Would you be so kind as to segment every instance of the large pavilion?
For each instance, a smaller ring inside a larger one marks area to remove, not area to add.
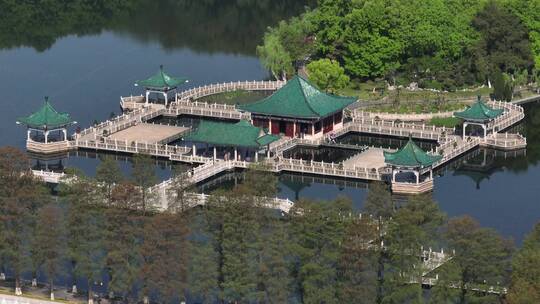
[[[44,104],[35,112],[25,117],[21,117],[17,119],[17,124],[27,125],[27,141],[41,142],[46,144],[61,141],[67,141],[67,127],[75,123],[67,113],[60,113],[54,109],[54,108],[48,100],[48,97],[45,97]],[[53,135],[57,135],[52,138],[49,137]]]
[[[273,142],[279,139],[279,136],[268,134],[262,129],[253,125],[247,121],[243,120],[236,123],[231,123],[217,122],[202,120],[196,129],[183,138],[184,140],[192,143],[192,150],[193,156],[197,155],[197,148],[196,143],[201,143],[206,144],[205,154],[208,154],[209,145],[213,145],[213,158],[215,161],[218,157],[218,148],[224,159],[243,160],[251,160],[258,161],[259,152],[264,149],[269,153],[269,145]]]
[[[430,175],[428,180],[432,180],[433,176],[432,169],[433,164],[442,159],[442,155],[436,155],[428,154],[415,144],[410,137],[408,141],[402,148],[395,152],[384,152],[385,163],[391,165],[392,169],[392,184],[399,182],[396,177],[399,173],[413,173],[415,177],[415,184],[421,184],[421,175],[425,170],[429,170]],[[405,181],[405,183],[410,183],[409,181]]]
[[[477,125],[482,127],[484,138],[487,134],[487,126],[489,122],[493,120],[499,116],[503,113],[503,109],[495,109],[486,104],[479,96],[477,100],[474,104],[463,111],[454,113],[454,116],[463,120],[463,133],[462,131],[463,139],[466,135],[466,129],[468,125]]]
[[[321,137],[325,134],[342,127],[343,123],[343,110],[349,105],[355,102],[357,98],[351,97],[344,97],[328,94],[319,90],[305,79],[299,76],[295,76],[290,80],[281,88],[268,97],[256,102],[237,107],[243,111],[250,112],[253,125],[263,128],[268,129],[270,134],[283,134],[288,137],[317,138]]]
[[[135,83],[136,86],[141,86],[145,88],[145,105],[148,105],[149,101],[149,96],[151,93],[155,93],[159,95],[163,95],[165,99],[165,106],[167,106],[169,99],[169,92],[173,92],[175,96],[175,101],[177,101],[177,87],[182,84],[188,82],[187,78],[179,78],[170,76],[163,71],[163,65],[160,65],[160,69],[157,73],[145,80],[140,80]]]

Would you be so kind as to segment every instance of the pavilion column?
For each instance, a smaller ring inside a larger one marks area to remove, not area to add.
[[[175,102],[178,102],[178,95],[177,88],[174,89],[175,98]]]
[[[416,184],[419,184],[419,172],[418,171],[414,171],[414,173],[416,177]]]
[[[45,137],[45,143],[48,143],[48,139],[49,131],[45,131],[44,133]]]
[[[484,139],[487,135],[487,126],[484,124],[482,124],[482,125],[484,132]]]
[[[146,106],[148,105],[149,101],[149,96],[150,92],[147,90],[146,90],[145,105]]]
[[[468,125],[465,121],[463,124],[463,136],[461,137],[465,138],[466,134],[466,129]]]
[[[267,145],[267,158],[270,158],[271,154],[270,147],[270,145]]]
[[[169,105],[168,104],[168,97],[167,92],[165,92],[163,93],[165,100],[165,106]]]
[[[213,148],[213,160],[215,161],[217,158],[217,150],[215,145]]]
[[[67,131],[64,127],[64,129],[62,129],[62,132],[64,136],[64,141],[67,141]]]
[[[238,159],[238,155],[237,157],[238,152],[237,154],[237,149],[235,146],[234,151],[234,160],[237,161]]]
[[[258,151],[255,151],[255,162],[258,162]]]
[[[27,140],[28,142],[31,138],[31,131],[29,128],[27,131]]]
[[[392,172],[392,182],[396,182],[396,175],[397,173],[395,169],[393,169]]]
[[[272,119],[270,119],[272,118],[268,119],[268,125],[269,127],[268,126],[269,130],[269,134],[273,134],[272,129]]]
[[[433,177],[433,169],[430,169],[430,178],[432,181]]]
[[[313,122],[311,125],[311,132],[312,134],[310,135],[314,136],[315,134],[315,125]]]
[[[296,129],[297,131],[296,121],[294,121],[293,124],[293,136],[292,136],[293,138],[296,137]]]
[[[196,156],[196,146],[194,143],[192,146],[192,156]]]

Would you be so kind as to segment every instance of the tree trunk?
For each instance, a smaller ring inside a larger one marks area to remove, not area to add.
[[[50,281],[50,300],[54,301],[55,300],[54,293],[54,286],[52,278]]]
[[[15,281],[15,295],[19,296],[22,295],[22,291],[20,278],[17,274]]]
[[[143,304],[149,304],[149,300],[148,296],[144,295],[146,296],[143,296]]]
[[[33,274],[33,277],[31,282],[31,286],[33,287],[37,287],[37,279],[36,274]]]
[[[88,284],[87,283],[88,287],[88,304],[94,304],[93,299],[93,295],[92,286],[90,280],[87,280]]]

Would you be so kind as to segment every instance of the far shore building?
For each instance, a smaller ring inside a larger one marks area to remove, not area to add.
[[[343,110],[357,100],[353,97],[343,97],[325,93],[321,91],[305,79],[299,76],[295,76],[290,80],[281,88],[268,97],[256,102],[239,106],[239,110],[251,113],[252,121],[253,125],[262,128],[267,129],[270,134],[278,135],[282,134],[288,137],[295,137],[315,139],[323,136],[323,135],[339,129],[343,126]]]
[[[67,128],[76,122],[72,120],[69,114],[56,111],[49,101],[47,96],[42,106],[35,112],[28,116],[17,118],[17,124],[25,125],[27,128],[27,149],[32,152],[45,153],[56,152],[69,149],[69,145],[67,132]]]
[[[188,82],[188,78],[178,77],[173,77],[164,72],[163,65],[160,65],[160,68],[158,72],[145,80],[136,81],[135,85],[138,86],[144,87],[145,91],[145,105],[148,105],[149,101],[149,97],[152,92],[159,95],[163,95],[165,100],[165,106],[167,106],[169,101],[169,93],[174,93],[174,101],[177,101],[177,89],[180,85]]]
[[[472,125],[476,125],[480,126],[483,130],[483,136],[486,137],[487,135],[488,124],[492,121],[498,117],[503,114],[504,109],[495,109],[486,104],[479,96],[477,101],[474,104],[463,111],[454,113],[454,116],[463,120],[463,126],[462,135],[465,139],[467,126]],[[496,132],[499,130],[493,130]]]
[[[395,152],[384,152],[385,163],[391,166],[392,170],[392,190],[397,193],[417,193],[432,189],[433,187],[433,172],[432,168],[433,164],[441,160],[443,156],[439,155],[434,155],[427,153],[417,146],[410,137],[408,141],[402,148]],[[423,179],[422,175],[429,172],[429,176]],[[411,179],[411,174],[414,175],[414,179]]]
[[[277,135],[267,134],[264,129],[254,126],[249,122],[244,120],[234,123],[217,122],[202,120],[196,129],[192,131],[184,137],[184,141],[192,142],[192,152],[193,156],[198,155],[197,144],[204,144],[204,150],[201,154],[208,157],[212,157],[213,159],[222,158],[226,160],[253,161],[258,162],[260,151],[265,151],[269,157],[269,145],[281,138]],[[208,149],[212,146],[212,152]]]

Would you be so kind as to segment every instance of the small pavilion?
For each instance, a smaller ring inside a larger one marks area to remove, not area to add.
[[[151,93],[155,93],[159,95],[163,95],[165,99],[165,106],[167,106],[169,100],[168,97],[170,92],[173,92],[175,97],[175,101],[177,101],[177,87],[180,85],[188,82],[188,78],[179,78],[170,76],[163,71],[163,65],[160,65],[160,69],[157,73],[145,80],[140,80],[135,83],[136,86],[140,86],[145,88],[145,105],[148,105],[149,101],[149,96]]]
[[[412,172],[415,176],[415,183],[417,184],[421,183],[420,176],[425,170],[429,170],[430,176],[430,181],[433,177],[432,165],[443,158],[441,155],[436,155],[428,154],[415,144],[410,137],[408,141],[402,148],[395,152],[384,152],[385,163],[392,166],[392,183],[397,183],[396,176],[403,172]]]
[[[241,160],[251,160],[258,161],[258,155],[260,150],[266,149],[269,157],[269,145],[280,138],[279,136],[268,134],[262,129],[253,125],[247,121],[243,120],[236,123],[231,123],[217,122],[202,120],[196,129],[183,138],[192,143],[192,150],[193,156],[197,155],[197,148],[196,143],[201,143],[206,144],[206,153],[208,153],[209,144],[213,146],[213,159],[216,160],[218,156],[218,147],[223,154],[224,159]]]
[[[488,123],[499,116],[503,113],[503,109],[495,109],[489,106],[478,96],[478,98],[476,102],[465,110],[460,112],[455,112],[454,116],[463,120],[463,130],[462,134],[464,139],[466,135],[466,129],[468,125],[477,125],[483,128],[483,136],[486,137],[487,133],[487,127]]]
[[[57,112],[48,100],[46,96],[44,103],[39,110],[26,117],[21,117],[17,119],[17,124],[27,125],[27,142],[38,142],[47,144],[55,142],[63,142],[67,141],[67,127],[75,123],[67,113],[61,113]],[[54,138],[50,138],[51,135],[59,135]]]
[[[268,129],[270,134],[278,135],[283,134],[288,137],[315,138],[321,137],[325,134],[341,128],[343,124],[343,109],[356,101],[355,97],[344,97],[332,95],[321,91],[308,81],[300,76],[295,76],[279,89],[270,96],[256,102],[237,107],[242,111],[250,112],[253,125],[263,128]]]

